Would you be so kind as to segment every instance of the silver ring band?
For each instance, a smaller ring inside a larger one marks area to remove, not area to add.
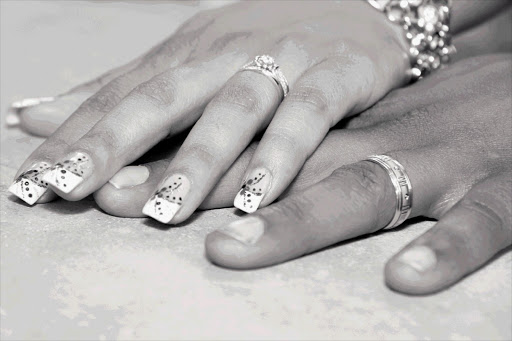
[[[367,158],[366,160],[377,164],[386,170],[395,189],[396,199],[396,206],[395,213],[391,221],[383,229],[390,229],[401,225],[409,216],[411,212],[413,196],[412,187],[410,180],[403,166],[397,161],[386,155],[374,155]]]
[[[256,72],[261,73],[272,79],[275,84],[279,87],[281,94],[283,98],[288,94],[289,90],[289,86],[285,76],[278,65],[273,58],[267,55],[262,55],[260,56],[256,56],[254,60],[247,64],[242,67],[241,71],[252,71]]]

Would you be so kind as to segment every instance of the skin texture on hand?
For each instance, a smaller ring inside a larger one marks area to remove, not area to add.
[[[166,221],[180,222],[187,218],[204,200],[212,188],[253,137],[271,122],[239,185],[243,185],[235,199],[235,205],[247,211],[253,211],[272,202],[283,192],[331,127],[344,117],[361,111],[392,88],[403,83],[405,69],[403,32],[362,2],[328,3],[316,4],[305,2],[290,11],[288,2],[273,2],[264,5],[249,3],[239,4],[218,10],[204,12],[192,19],[170,38],[141,57],[61,96],[53,103],[28,109],[22,117],[22,126],[39,134],[47,134],[52,128],[36,118],[38,113],[46,111],[48,117],[76,107],[82,99],[88,98],[64,124],[22,166],[18,175],[31,170],[42,162],[56,165],[78,159],[77,155],[86,155],[89,163],[72,184],[57,183],[55,175],[61,171],[58,165],[43,183],[68,200],[79,200],[106,182],[120,167],[133,161],[168,133],[175,134],[189,127],[199,118],[180,152],[155,186],[157,193],[161,193],[169,178],[180,172],[191,185],[187,197]],[[247,73],[236,74],[224,85],[225,80],[237,69],[232,67],[263,47],[278,59],[290,82],[295,88],[281,106],[274,86],[262,75]],[[290,16],[285,19],[271,15],[260,33],[262,22],[258,17],[268,12],[277,13],[285,8]],[[43,187],[41,198],[31,198],[30,202],[47,202],[55,196]],[[209,72],[211,76],[201,79],[203,93],[196,90],[196,83]],[[154,212],[151,202],[156,203],[154,198],[148,201],[146,212]],[[250,182],[262,180],[262,186],[250,186]],[[351,37],[356,30],[358,40]],[[375,41],[367,46],[362,42]],[[339,15],[348,17],[340,21]]]
[[[356,128],[360,128],[362,126],[359,126],[356,124],[352,127]],[[351,123],[349,121],[349,127]],[[363,127],[365,125],[361,123]],[[331,150],[331,155],[333,154]],[[355,119],[354,122],[357,122]],[[357,159],[353,160],[356,161],[357,161]],[[339,151],[339,148],[338,149]]]
[[[512,241],[511,221],[512,203],[510,196],[512,160],[510,101],[512,57],[508,53],[464,60],[412,86],[392,92],[369,110],[344,122],[344,129],[332,130],[305,165],[278,203],[209,235],[206,241],[206,249],[209,259],[222,266],[241,269],[267,266],[298,257],[343,240],[379,230],[388,223],[394,210],[393,188],[386,173],[376,165],[360,161],[369,155],[387,153],[403,164],[413,184],[414,197],[412,217],[420,215],[440,220],[438,224],[424,235],[412,242],[388,262],[385,269],[386,282],[392,289],[411,294],[429,294],[443,289],[479,268],[501,250],[510,246]],[[142,165],[150,171],[145,181],[136,180],[121,187],[108,184],[95,193],[96,202],[107,212],[115,215],[130,216],[144,205],[144,200],[175,154],[175,150],[155,156],[156,161]],[[202,204],[203,209],[230,206],[230,199],[237,190],[234,183],[240,181],[255,148],[254,143],[241,155]]]
[[[414,197],[411,216],[425,216],[440,220],[431,230],[409,244],[388,262],[385,269],[386,282],[392,289],[411,294],[428,294],[444,289],[480,267],[496,254],[512,244],[512,138],[509,131],[512,124],[510,99],[512,62],[512,55],[496,55],[466,60],[416,85],[395,92],[348,124],[350,129],[339,131],[341,135],[351,131],[364,137],[374,147],[369,154],[386,154],[399,161],[405,168],[413,185]],[[381,167],[364,160],[338,168],[321,182],[293,194],[281,201],[209,235],[206,240],[206,252],[210,260],[222,266],[243,269],[267,266],[298,257],[346,239],[373,232],[387,225],[395,209],[394,190],[387,174]],[[346,145],[357,144],[362,138],[352,138]],[[364,159],[367,154],[361,154],[359,159]]]
[[[155,190],[161,192],[175,174],[181,174],[191,186],[171,223],[178,223],[186,219],[203,201],[215,184],[257,134],[264,130],[272,121],[248,170],[248,176],[255,169],[267,169],[269,182],[261,205],[267,205],[280,195],[331,127],[341,119],[367,108],[392,88],[405,83],[407,64],[404,54],[404,39],[401,30],[365,3],[348,2],[344,3],[324,2],[317,4],[307,2],[288,11],[286,19],[276,15],[289,4],[282,2],[237,4],[220,10],[202,12],[186,24],[172,37],[133,63],[84,102],[75,112],[22,166],[18,175],[30,170],[36,163],[45,162],[54,166],[46,179],[53,192],[68,200],[79,200],[101,187],[122,167],[134,161],[167,135],[175,135],[194,125],[187,138]],[[241,66],[261,51],[268,51],[282,67],[292,90],[282,105],[274,85],[266,76],[251,72],[237,73]],[[83,155],[88,162],[75,171],[76,181],[64,184],[57,176],[67,162],[73,164]],[[348,27],[358,31],[360,41],[376,41],[370,46],[361,45],[349,37]],[[285,146],[289,142],[299,147],[295,150],[285,154],[274,148],[275,144]],[[52,199],[49,192],[39,199],[40,204]],[[257,18],[268,13],[265,25]],[[283,167],[274,163],[278,159],[282,161]],[[339,15],[348,17],[339,21]]]

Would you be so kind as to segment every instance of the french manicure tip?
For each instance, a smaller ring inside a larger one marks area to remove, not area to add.
[[[237,195],[235,198],[234,203],[234,207],[235,207],[247,213],[254,213],[258,208],[259,207],[253,206],[249,206],[244,204],[244,200],[243,195]]]
[[[182,174],[175,174],[168,177],[161,185],[159,189],[144,206],[143,210],[143,214],[147,215],[163,223],[169,223],[180,209],[190,189],[191,184],[187,177]]]
[[[19,176],[7,190],[28,204],[33,205],[47,190],[48,185],[43,178],[48,173],[49,165],[45,162],[41,162]]]
[[[64,193],[69,193],[84,181],[84,175],[91,173],[92,169],[91,158],[80,152],[75,152],[66,160],[55,165],[45,178],[48,180],[47,182]]]
[[[8,188],[9,192],[13,194],[28,204],[32,205],[46,192],[47,188],[41,188],[39,189],[34,185],[26,181],[23,184],[23,180],[22,182],[15,182]]]
[[[179,210],[180,206],[176,204],[170,202],[157,197],[153,197],[146,203],[143,209],[142,213],[162,223],[166,224],[170,222],[177,212]]]
[[[83,177],[73,173],[61,166],[56,166],[54,169],[46,174],[43,179],[51,185],[65,193],[69,193],[73,190],[79,185],[83,182]]]
[[[234,200],[234,206],[239,209],[247,213],[253,213],[258,209],[264,197],[270,188],[272,178],[272,174],[266,168],[258,168],[250,172],[236,196]]]

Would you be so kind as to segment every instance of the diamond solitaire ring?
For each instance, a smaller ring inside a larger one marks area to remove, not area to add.
[[[278,86],[281,92],[283,99],[288,94],[289,90],[289,86],[287,81],[279,66],[271,56],[266,55],[256,56],[254,60],[242,67],[242,71],[253,71],[261,73],[271,78],[274,83]]]

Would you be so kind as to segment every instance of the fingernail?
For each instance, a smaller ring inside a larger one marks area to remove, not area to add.
[[[144,166],[128,166],[123,168],[112,177],[108,182],[118,189],[133,187],[145,183],[149,176],[149,169]]]
[[[403,253],[399,256],[398,260],[410,266],[419,272],[424,272],[434,267],[437,262],[437,258],[435,252],[429,248],[425,246],[414,246]]]
[[[84,177],[89,176],[92,170],[92,163],[90,157],[82,153],[77,152],[63,162],[55,164],[49,172],[44,176],[43,180],[65,193],[69,193],[84,181]]]
[[[47,174],[50,169],[50,164],[45,162],[39,162],[20,175],[9,188],[9,191],[30,205],[32,205],[47,191],[48,183],[43,178],[45,174]]]
[[[272,178],[271,172],[264,168],[258,168],[251,172],[244,182],[234,201],[234,206],[243,211],[249,213],[255,212],[258,208],[265,195],[269,190]]]
[[[245,244],[249,245],[253,245],[258,242],[265,230],[264,223],[260,218],[256,217],[248,217],[243,219],[235,221],[231,223],[225,228],[219,231]]]
[[[175,174],[166,179],[162,184],[158,191],[148,200],[143,209],[143,214],[147,215],[163,223],[169,223],[181,207],[184,200],[190,189],[190,181],[183,174]]]

